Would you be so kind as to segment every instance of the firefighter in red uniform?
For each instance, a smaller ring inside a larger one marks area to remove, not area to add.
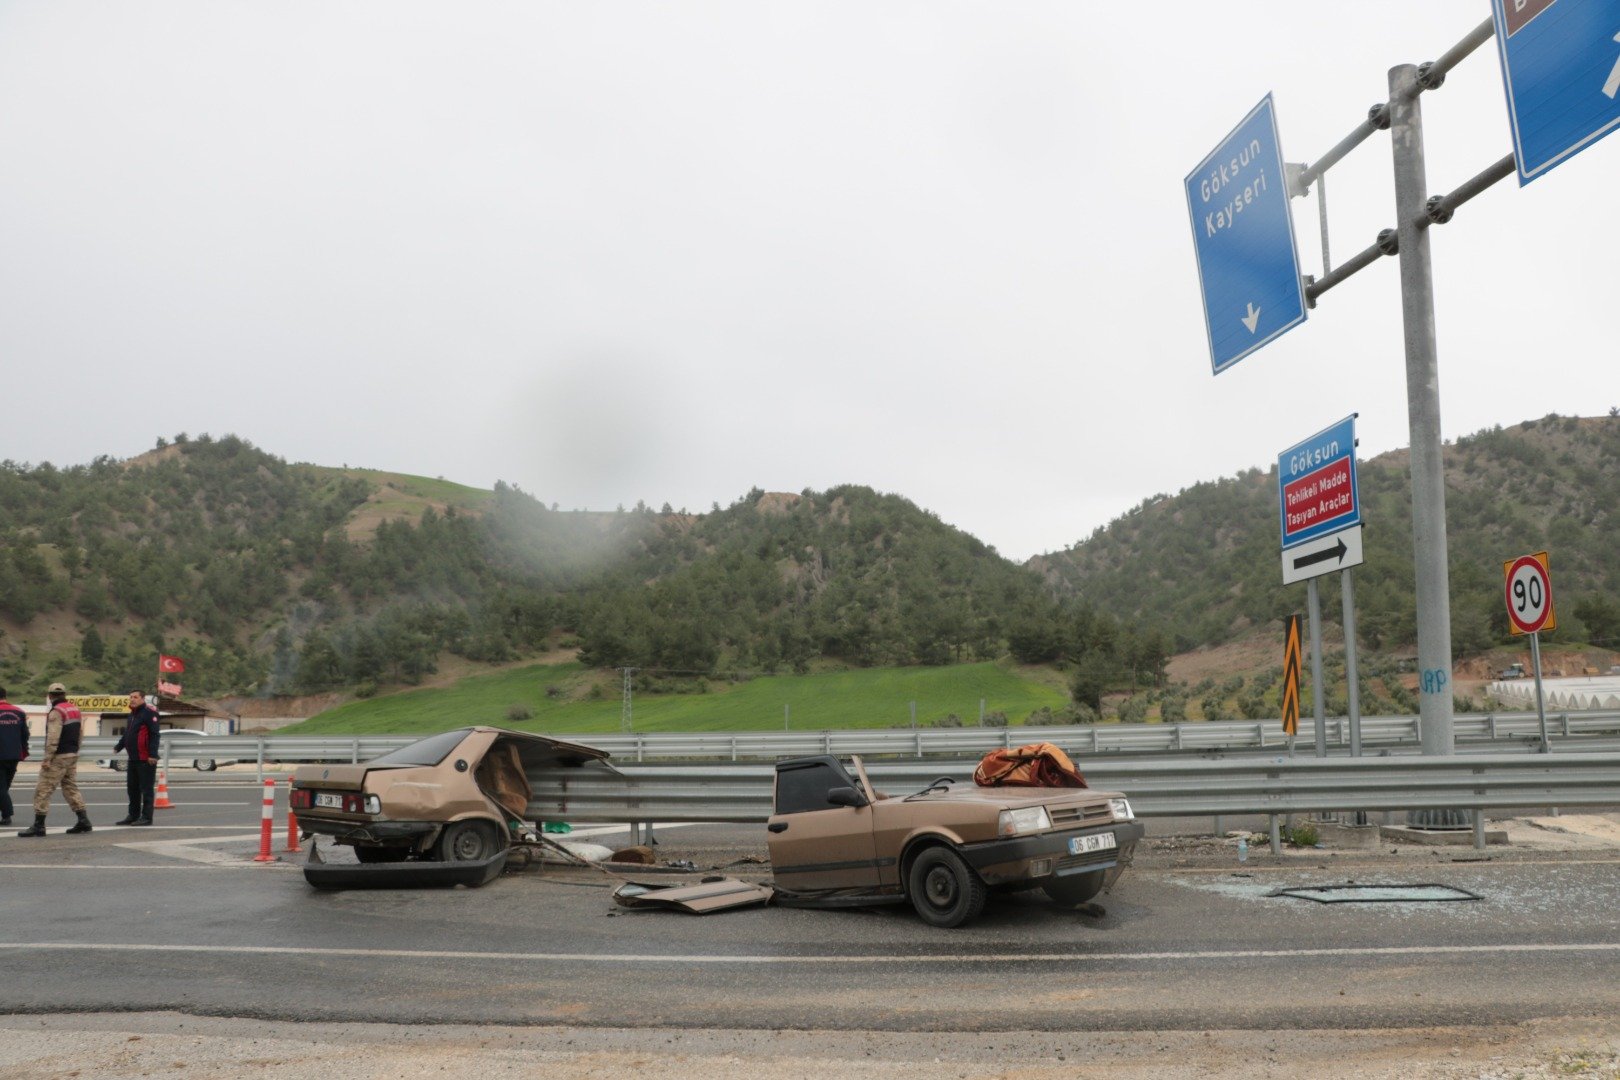
[[[78,707],[68,700],[65,688],[62,683],[52,683],[48,690],[49,711],[46,718],[46,739],[43,759],[33,801],[35,820],[32,828],[19,832],[20,837],[44,836],[46,818],[51,794],[60,784],[64,796],[77,816],[77,823],[65,831],[69,834],[89,833],[93,829],[75,778],[81,738],[81,715]]]

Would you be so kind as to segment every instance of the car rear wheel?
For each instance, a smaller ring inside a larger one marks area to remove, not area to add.
[[[494,826],[487,821],[462,821],[453,823],[445,828],[435,848],[437,858],[441,861],[481,861],[495,855],[501,848],[499,836]]]
[[[944,928],[956,927],[980,914],[986,902],[986,886],[955,850],[941,846],[926,848],[915,857],[908,878],[908,893],[913,906],[921,918],[931,925]]]
[[[195,769],[199,771],[213,771],[217,768],[217,764],[214,759],[196,759],[193,763]]]
[[[1102,889],[1106,870],[1099,869],[1091,872],[1050,879],[1042,884],[1042,888],[1051,899],[1060,906],[1074,907],[1092,900]]]
[[[405,848],[364,847],[358,845],[353,848],[357,859],[362,864],[403,862],[409,855],[409,849]]]

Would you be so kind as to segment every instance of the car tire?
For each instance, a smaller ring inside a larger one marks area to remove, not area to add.
[[[1042,890],[1059,906],[1069,908],[1076,907],[1093,899],[1102,889],[1106,873],[1104,868],[1085,873],[1052,878],[1042,883]]]
[[[908,877],[908,895],[917,914],[930,925],[943,928],[955,928],[980,914],[986,902],[987,891],[983,882],[954,849],[943,846],[932,846],[919,853],[912,862]]]
[[[409,848],[397,848],[371,847],[355,845],[353,849],[358,861],[363,864],[386,863],[392,863],[404,861],[408,858]]]
[[[217,764],[214,759],[197,759],[193,761],[194,768],[198,771],[211,772],[216,770]]]
[[[117,759],[113,759],[109,764],[110,769],[116,772],[120,772],[124,771],[124,767],[123,762]]]
[[[434,850],[438,860],[448,862],[477,862],[490,858],[501,850],[500,836],[492,823],[480,820],[468,820],[451,823],[443,830]]]

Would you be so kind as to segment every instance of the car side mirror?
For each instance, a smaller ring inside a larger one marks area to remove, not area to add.
[[[855,788],[847,786],[833,787],[827,792],[827,802],[831,805],[857,808],[867,806],[868,802]]]

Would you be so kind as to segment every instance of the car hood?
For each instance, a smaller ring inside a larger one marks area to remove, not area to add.
[[[1085,788],[1011,786],[984,787],[973,785],[954,785],[947,791],[930,793],[910,800],[918,804],[953,803],[988,803],[1002,808],[1015,809],[1034,806],[1054,806],[1063,805],[1088,806],[1103,803],[1110,799],[1124,797],[1122,793]]]

